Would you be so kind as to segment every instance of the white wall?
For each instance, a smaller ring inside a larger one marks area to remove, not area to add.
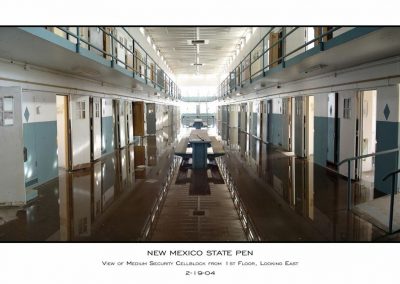
[[[324,93],[326,94],[318,94],[314,96],[314,116],[323,117],[328,117],[328,94]]]
[[[22,133],[21,88],[19,87],[0,87],[0,97],[10,96],[14,97],[14,126],[0,126],[0,177],[0,206],[5,205],[23,205],[26,201],[26,196],[24,180],[23,142]]]
[[[56,96],[52,93],[32,91],[22,91],[22,111],[21,116],[24,124],[26,123],[56,121],[57,119]],[[25,120],[24,113],[27,107],[29,114],[29,121]]]

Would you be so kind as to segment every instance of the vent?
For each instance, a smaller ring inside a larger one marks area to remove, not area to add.
[[[203,210],[194,210],[193,213],[194,216],[204,216],[205,215],[205,211]]]
[[[203,40],[200,39],[196,40],[187,40],[187,44],[190,45],[195,45],[204,44],[208,44],[209,42],[209,40]]]

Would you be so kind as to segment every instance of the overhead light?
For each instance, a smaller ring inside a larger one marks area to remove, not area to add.
[[[157,50],[157,56],[160,56],[160,50]]]
[[[154,42],[152,46],[155,51],[156,49],[156,44],[155,46]]]
[[[151,40],[150,36],[147,36],[147,41],[151,46]]]
[[[144,35],[145,33],[145,31],[143,27],[140,27],[139,29],[142,34]]]
[[[187,40],[187,44],[190,45],[195,45],[204,44],[208,44],[209,42],[209,40],[205,40],[198,39],[194,40]]]

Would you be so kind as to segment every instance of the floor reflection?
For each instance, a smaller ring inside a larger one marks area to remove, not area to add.
[[[225,161],[230,169],[234,178],[238,183],[239,192],[264,240],[274,240],[278,241],[287,240],[362,241],[370,241],[381,237],[384,233],[379,229],[351,212],[347,211],[347,188],[346,180],[334,172],[314,164],[312,160],[294,158],[293,153],[281,151],[280,148],[265,144],[258,139],[244,132],[237,133],[229,131],[233,141],[235,135],[239,135],[237,149],[231,144]],[[357,202],[371,197],[371,190],[355,183],[353,188],[354,198]],[[277,203],[281,201],[282,205],[269,204],[271,198],[278,198]],[[283,212],[286,207],[289,212]],[[253,201],[258,198],[258,202]]]
[[[167,175],[168,165],[173,157],[172,151],[173,135],[167,135],[169,128],[158,132],[156,136],[137,138],[135,144],[126,147],[111,154],[92,164],[90,168],[69,173],[60,169],[59,178],[48,183],[38,188],[39,198],[23,208],[5,209],[0,209],[0,241],[44,241],[130,241],[139,239],[153,205],[160,191],[160,183]]]

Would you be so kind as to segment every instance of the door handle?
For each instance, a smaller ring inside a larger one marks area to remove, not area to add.
[[[28,160],[27,155],[27,149],[25,146],[23,150],[24,162],[27,162],[27,158]]]

